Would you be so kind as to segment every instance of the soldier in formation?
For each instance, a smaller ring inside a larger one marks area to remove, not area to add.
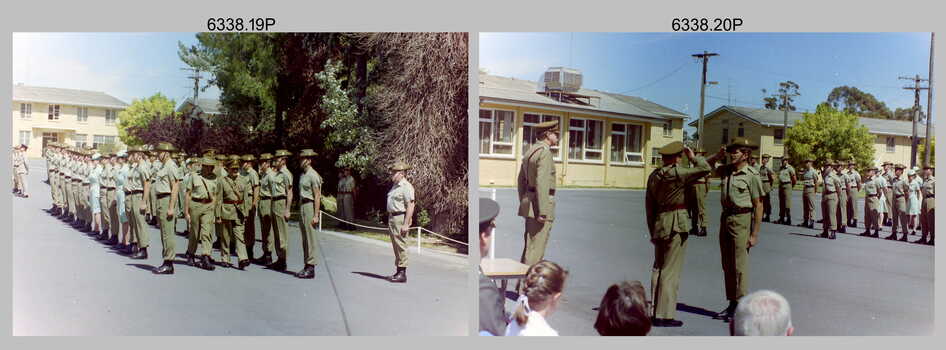
[[[763,154],[761,160],[761,165],[757,168],[763,185],[763,192],[762,201],[764,214],[762,220],[764,222],[769,222],[772,207],[770,194],[772,189],[772,184],[776,181],[775,176],[775,172],[770,168],[769,163],[771,156],[768,154]]]
[[[921,187],[921,192],[922,198],[920,219],[922,238],[915,243],[934,245],[935,233],[934,229],[935,219],[935,179],[933,176],[934,167],[931,165],[925,165],[923,171],[923,183]]]
[[[797,181],[796,176],[795,169],[791,166],[789,157],[785,156],[782,160],[779,172],[777,176],[779,193],[779,219],[776,223],[788,225],[791,225],[791,217],[792,195],[793,189]]]

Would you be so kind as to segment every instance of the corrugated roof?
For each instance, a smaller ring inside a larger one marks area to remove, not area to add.
[[[29,86],[17,84],[13,86],[13,101],[24,101],[42,103],[68,105],[122,109],[127,108],[128,104],[118,99],[103,92],[69,89]]]
[[[706,115],[706,119],[711,118],[723,111],[726,110],[750,120],[758,124],[777,127],[783,125],[784,121],[784,111],[733,106],[722,106],[711,112]],[[912,122],[906,121],[863,117],[859,119],[860,124],[867,127],[870,133],[875,134],[902,136],[912,136]],[[790,111],[788,114],[788,123],[790,127],[803,118],[803,113]],[[926,124],[918,124],[918,137],[925,137]],[[695,120],[687,124],[691,126],[697,126],[699,120]],[[932,132],[935,127],[930,127]]]
[[[636,97],[610,93],[589,89],[580,89],[576,94],[595,97],[593,105],[588,105],[560,102],[556,99],[538,93],[538,82],[484,74],[480,74],[479,96],[482,98],[503,100],[513,102],[543,105],[555,107],[596,112],[603,112],[634,117],[665,120],[675,118],[683,118],[687,115],[655,103]]]
[[[198,98],[196,106],[202,112],[206,114],[223,114],[222,110],[222,106],[218,99],[206,99]],[[179,112],[185,105],[192,104],[192,98],[186,98],[178,108]]]

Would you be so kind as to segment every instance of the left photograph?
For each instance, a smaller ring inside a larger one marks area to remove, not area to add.
[[[468,33],[13,33],[12,146],[12,335],[125,335],[468,335],[472,304],[468,279]]]

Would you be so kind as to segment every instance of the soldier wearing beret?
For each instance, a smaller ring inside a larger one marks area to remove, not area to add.
[[[795,169],[791,166],[789,157],[785,156],[782,160],[780,169],[778,173],[779,202],[780,208],[780,218],[777,223],[788,225],[791,225],[791,214],[790,212],[792,204],[792,190],[797,182]]]
[[[683,263],[688,235],[691,230],[690,219],[685,199],[685,189],[711,172],[711,167],[703,157],[698,157],[679,140],[662,147],[659,151],[662,157],[663,165],[648,177],[645,201],[646,218],[651,239],[655,250],[651,281],[651,290],[655,303],[655,311],[653,325],[659,327],[682,327],[682,321],[676,320],[675,315],[680,274]],[[678,166],[682,153],[694,167],[684,167]]]
[[[246,215],[244,203],[244,197],[247,185],[239,176],[239,170],[242,165],[239,159],[229,159],[227,164],[228,176],[218,179],[216,208],[216,221],[222,225],[220,250],[221,258],[218,264],[227,268],[235,266],[230,262],[231,245],[235,248],[238,259],[237,269],[243,270],[249,263],[244,242],[244,219]],[[231,244],[232,240],[236,243]]]
[[[557,146],[559,142],[559,121],[549,121],[535,125],[536,130],[539,134],[538,140],[524,156],[517,178],[517,188],[519,203],[518,215],[525,219],[524,246],[520,262],[526,265],[531,266],[543,259],[554,219],[555,204],[554,199],[556,183],[556,174],[551,147]],[[522,280],[516,288],[521,294]]]
[[[757,244],[763,209],[761,199],[763,190],[761,180],[754,168],[748,166],[748,160],[752,150],[759,148],[747,139],[737,137],[728,145],[720,150],[714,158],[721,157],[726,153],[730,154],[730,163],[716,167],[715,172],[721,179],[721,199],[722,211],[719,234],[722,268],[724,273],[726,296],[730,305],[716,316],[725,320],[731,320],[738,300],[748,292],[749,249]],[[793,170],[791,176],[785,175],[790,185],[794,180]]]
[[[761,165],[757,168],[763,187],[763,194],[762,198],[763,210],[764,213],[762,221],[765,222],[770,222],[771,206],[771,199],[770,194],[772,189],[772,185],[775,181],[775,173],[768,164],[771,157],[769,154],[763,154],[761,160]]]
[[[933,175],[934,165],[926,165],[923,169],[923,176],[924,180],[921,189],[922,198],[920,219],[922,230],[922,238],[914,243],[934,245],[935,231],[934,232],[935,214],[935,179]]]
[[[407,283],[406,271],[408,264],[408,258],[405,239],[409,233],[415,208],[415,190],[412,184],[406,179],[406,171],[412,167],[403,161],[396,161],[390,168],[391,179],[394,184],[387,194],[388,227],[395,257],[396,273],[387,279],[393,283]]]
[[[835,165],[835,161],[827,160],[824,174],[824,184],[822,194],[822,207],[823,231],[820,237],[831,239],[835,239],[839,227],[841,223],[838,219],[837,213],[838,199],[839,193],[843,188],[843,184],[841,180],[834,169]]]

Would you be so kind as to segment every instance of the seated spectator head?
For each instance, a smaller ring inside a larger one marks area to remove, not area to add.
[[[594,326],[600,335],[605,336],[644,336],[648,334],[652,326],[650,316],[648,318],[646,292],[640,281],[629,282],[625,281],[618,284],[611,285],[607,290],[601,301],[596,322]]]
[[[788,301],[781,295],[775,292],[767,290],[761,290],[748,294],[740,299],[734,313],[730,326],[731,334],[735,336],[791,336],[794,330],[792,325],[790,307]]]
[[[545,260],[542,260],[530,267],[524,279],[523,295],[520,296],[520,301],[515,311],[514,318],[519,325],[525,326],[528,321],[528,315],[529,311],[535,311],[547,315],[554,311],[561,297],[565,282],[568,272],[556,263]]]
[[[499,204],[494,200],[486,198],[480,198],[479,203],[479,238],[481,258],[486,257],[489,252],[490,242],[492,238],[492,232],[495,225],[495,217],[499,214],[500,208]]]

